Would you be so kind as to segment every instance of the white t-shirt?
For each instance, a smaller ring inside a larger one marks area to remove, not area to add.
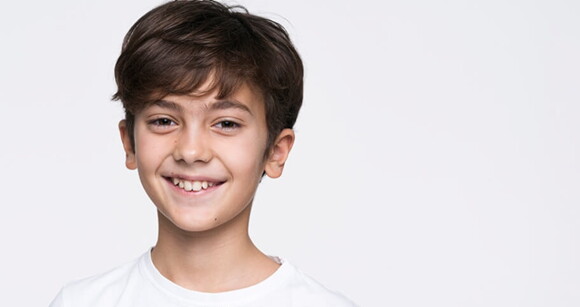
[[[149,251],[136,260],[106,273],[85,279],[66,285],[52,302],[50,307],[178,307],[227,307],[272,307],[276,306],[291,307],[320,307],[324,306],[341,307],[350,307],[355,305],[344,297],[327,289],[309,277],[305,275],[286,261],[280,260],[281,265],[274,274],[258,284],[246,288],[219,293],[207,293],[194,291],[181,287],[164,277],[154,266]]]

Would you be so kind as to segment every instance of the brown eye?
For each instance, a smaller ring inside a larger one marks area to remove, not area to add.
[[[176,124],[170,119],[168,118],[158,118],[153,120],[152,120],[148,123],[155,126],[168,126]]]
[[[236,123],[232,121],[222,121],[218,123],[217,126],[222,129],[234,129],[239,127],[240,126]]]

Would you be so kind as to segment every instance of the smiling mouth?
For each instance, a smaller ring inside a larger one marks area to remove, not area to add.
[[[186,191],[191,192],[191,191],[196,192],[209,189],[209,188],[223,184],[223,182],[203,181],[199,181],[195,180],[193,181],[185,180],[173,177],[166,177],[165,179],[167,180],[175,186]]]

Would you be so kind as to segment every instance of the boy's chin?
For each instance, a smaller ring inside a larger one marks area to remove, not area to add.
[[[240,215],[227,218],[213,215],[208,215],[204,216],[200,213],[195,216],[180,215],[169,217],[161,213],[157,213],[159,214],[160,231],[166,230],[172,233],[178,232],[192,234],[200,234],[205,233],[221,228],[227,224],[240,224],[233,221],[242,218]]]
[[[197,233],[207,232],[219,226],[219,219],[213,218],[207,218],[203,219],[198,217],[194,219],[184,219],[183,216],[177,217],[168,217],[162,214],[159,214],[163,217],[160,217],[160,231],[167,230],[174,232]]]

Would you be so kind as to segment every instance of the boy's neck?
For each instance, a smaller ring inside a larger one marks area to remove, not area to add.
[[[256,284],[270,276],[278,269],[279,265],[256,248],[248,234],[248,226],[250,205],[238,217],[226,224],[203,233],[189,233],[178,228],[170,221],[165,218],[162,214],[158,213],[159,227],[159,234],[158,241],[152,252],[152,259],[155,266],[163,276],[182,287],[192,290],[203,292],[221,292],[244,288]]]

